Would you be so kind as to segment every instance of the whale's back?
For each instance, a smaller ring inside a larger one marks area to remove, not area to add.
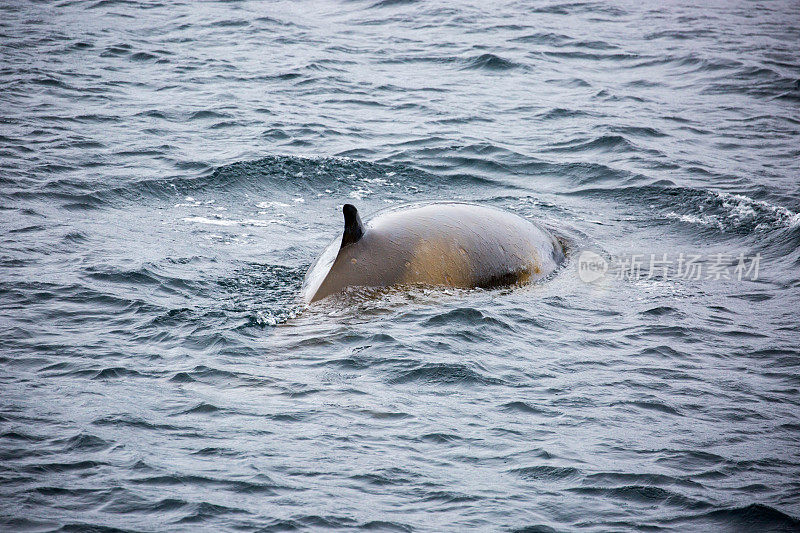
[[[390,210],[376,216],[365,225],[358,239],[343,246],[335,240],[310,269],[304,286],[303,297],[308,302],[316,301],[350,286],[385,287],[400,284],[416,284],[465,288],[502,286],[539,279],[551,273],[563,259],[563,248],[556,238],[547,230],[515,214],[491,207],[454,202],[429,204]],[[342,242],[348,240],[346,231]]]

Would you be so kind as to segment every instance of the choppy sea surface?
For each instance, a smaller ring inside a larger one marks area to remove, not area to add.
[[[484,2],[369,0],[308,2],[48,1],[0,3],[0,529],[7,531],[626,531],[798,531],[800,523],[800,8],[798,2]],[[501,207],[550,226],[571,244],[569,261],[554,278],[532,286],[495,290],[453,291],[421,288],[333,299],[303,311],[296,298],[307,267],[342,227],[341,204],[354,202],[365,216],[401,203],[436,200],[473,201]],[[618,269],[591,283],[583,282],[578,256],[587,249]],[[698,255],[699,275],[650,269],[652,256],[669,262]],[[758,258],[759,273],[736,271],[740,258]]]

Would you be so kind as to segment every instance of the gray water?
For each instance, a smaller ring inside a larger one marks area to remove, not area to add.
[[[384,1],[164,3],[124,0],[0,3],[0,528],[15,531],[191,531],[376,530],[399,531],[795,531],[800,529],[800,343],[797,314],[800,304],[800,5],[795,1],[751,2],[517,2],[497,3]],[[472,201],[507,209],[553,228],[571,248],[565,267],[544,283],[508,289],[462,291],[421,288],[339,297],[302,311],[296,300],[307,267],[342,228],[341,204],[354,202],[366,218],[386,207],[434,199]],[[702,277],[664,271],[625,276],[625,257],[701,255]],[[590,283],[583,281],[580,258],[588,249],[619,270]],[[759,260],[759,274],[734,275],[738,256]],[[715,259],[723,257],[727,275],[710,275]]]

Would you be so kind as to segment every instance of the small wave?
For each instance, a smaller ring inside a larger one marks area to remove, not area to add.
[[[649,206],[659,206],[664,220],[675,220],[689,224],[705,226],[719,231],[740,234],[762,233],[780,229],[795,229],[800,227],[800,214],[789,209],[766,201],[752,198],[743,194],[666,185],[653,184],[644,186],[607,189],[582,189],[569,193],[581,196],[591,196],[596,195],[622,198],[628,201],[632,199]]]
[[[94,435],[86,433],[81,433],[70,438],[60,441],[54,441],[54,445],[60,443],[64,445],[65,451],[77,451],[81,452],[92,451],[97,451],[106,449],[110,447],[112,444]]]
[[[122,269],[113,267],[88,267],[82,271],[84,276],[92,280],[110,284],[130,286],[153,286],[168,294],[193,294],[196,290],[200,290],[200,286],[190,279],[166,274],[164,270],[164,265],[150,263],[133,270]],[[155,318],[151,324],[158,324],[161,318],[174,318],[179,311],[171,310],[167,316]],[[84,301],[91,301],[88,293]],[[104,294],[100,293],[97,298],[103,298]]]
[[[466,494],[454,491],[446,491],[438,490],[436,491],[426,491],[422,497],[422,501],[437,502],[445,504],[450,504],[479,501],[482,498]]]
[[[11,431],[0,434],[0,439],[8,439],[8,440],[25,442],[29,443],[40,442],[47,440],[47,438],[41,436],[31,435],[21,431]]]
[[[582,473],[578,469],[571,467],[560,467],[548,465],[540,465],[534,466],[524,467],[510,470],[510,472],[528,481],[551,480],[560,480],[574,478],[578,477]]]
[[[653,127],[629,126],[613,126],[608,129],[616,133],[635,136],[638,137],[643,137],[660,138],[668,135]]]
[[[201,365],[194,368],[189,374],[192,377],[197,380],[205,380],[206,382],[217,383],[225,383],[233,379],[238,378],[237,374],[227,371],[213,368]]]
[[[192,180],[181,180],[173,185],[190,185],[193,190],[206,187],[228,189],[235,186],[249,189],[269,191],[274,196],[276,190],[285,190],[294,196],[303,195],[307,193],[315,194],[332,185],[353,185],[362,180],[391,177],[391,183],[410,181],[417,182],[435,178],[419,171],[400,165],[385,165],[341,157],[317,158],[306,158],[290,156],[271,156],[258,160],[241,162],[217,168],[210,175]]]
[[[211,447],[207,447],[192,453],[192,455],[207,457],[212,457],[216,456],[223,457],[235,457],[238,455],[237,452],[231,449],[227,448]]]
[[[256,160],[239,162],[208,170],[201,164],[199,174],[165,179],[161,178],[132,181],[124,186],[102,187],[95,183],[76,184],[54,180],[47,189],[0,192],[0,196],[19,200],[26,199],[60,200],[64,208],[75,211],[118,207],[125,202],[141,203],[156,200],[172,201],[177,196],[185,197],[202,191],[209,192],[228,191],[240,194],[274,198],[277,202],[288,203],[299,197],[306,196],[314,198],[337,191],[351,191],[362,197],[371,194],[402,197],[437,188],[448,182],[465,182],[474,183],[481,180],[473,175],[460,174],[442,177],[401,163],[389,164],[376,163],[343,157],[308,158],[292,156],[270,156]],[[236,221],[209,217],[188,220],[192,222],[224,226],[275,224],[272,220],[265,221],[253,220]]]
[[[152,501],[142,498],[138,498],[125,491],[105,506],[104,511],[122,514],[149,513],[170,513],[190,506],[189,502],[181,499],[171,498],[166,498],[156,501]]]
[[[528,403],[520,401],[515,401],[513,402],[509,402],[502,405],[501,408],[506,411],[518,412],[522,413],[531,414],[543,414],[549,411],[531,405]]]
[[[206,502],[193,505],[192,513],[183,517],[176,522],[178,524],[197,524],[205,522],[216,517],[234,514],[248,515],[252,513],[242,509],[221,505],[213,504]]]
[[[229,19],[217,21],[209,25],[213,27],[232,28],[249,26],[252,23],[248,20],[242,19]]]
[[[136,485],[161,487],[168,486],[180,486],[188,484],[212,488],[220,488],[243,494],[252,494],[275,495],[274,489],[281,488],[271,479],[263,474],[254,476],[252,480],[243,480],[191,475],[185,475],[168,473],[164,474],[130,479],[130,482]]]
[[[679,517],[660,521],[666,525],[681,525],[694,528],[698,527],[704,530],[739,531],[794,532],[800,530],[800,519],[785,513],[771,506],[757,503],[739,507],[730,507],[726,509],[719,509],[696,515]]]
[[[131,55],[130,58],[131,60],[140,62],[153,60],[158,58],[158,56],[154,54],[146,52],[138,52]]]
[[[702,488],[702,485],[694,481],[687,479],[663,474],[647,473],[604,472],[603,472],[593,474],[589,474],[583,478],[583,482],[587,484],[599,485],[618,484],[624,485],[653,486],[665,486],[676,485],[694,488]]]
[[[523,69],[527,67],[523,64],[519,63],[501,57],[491,53],[485,53],[480,55],[471,57],[445,56],[430,56],[426,55],[422,56],[417,55],[392,58],[383,60],[384,63],[392,64],[397,63],[404,64],[417,62],[426,63],[433,63],[455,65],[460,65],[461,70],[505,71],[515,69]]]
[[[122,378],[137,377],[142,376],[142,374],[134,370],[122,367],[113,367],[111,368],[106,368],[96,373],[96,375],[91,379],[101,380],[105,380]]]
[[[381,0],[370,7],[375,8],[382,8],[402,6],[416,4],[421,0]]]
[[[589,49],[604,50],[617,48],[617,45],[605,41],[597,40],[590,41],[586,40],[580,40],[567,35],[549,32],[539,32],[511,39],[510,42],[528,43],[554,47],[573,47],[579,49],[584,48]]]
[[[662,30],[649,33],[644,36],[645,40],[669,39],[676,40],[691,40],[715,35],[715,31],[711,29],[685,28],[678,30]]]
[[[428,319],[425,324],[429,326],[442,326],[453,325],[461,327],[465,327],[490,326],[508,330],[512,329],[510,325],[503,321],[494,317],[489,316],[477,309],[470,307],[464,307],[449,311],[445,313],[436,315]]]
[[[212,110],[201,110],[192,113],[188,118],[191,120],[220,119],[226,118],[233,118],[231,114]]]
[[[102,57],[106,57],[127,55],[131,52],[133,48],[131,45],[124,43],[120,43],[106,47],[100,55]]]
[[[196,381],[191,375],[185,372],[179,372],[172,376],[169,381],[177,383],[191,383]]]
[[[126,427],[138,429],[143,429],[155,431],[173,431],[177,429],[175,425],[159,424],[148,422],[138,417],[125,415],[121,415],[115,416],[108,416],[92,421],[92,425],[103,427]]]
[[[567,119],[579,117],[588,117],[592,116],[592,113],[587,111],[561,108],[553,108],[536,116],[537,119],[544,120]]]
[[[545,149],[546,151],[555,152],[586,152],[595,151],[603,153],[606,152],[621,153],[634,152],[640,152],[641,149],[624,137],[620,135],[603,135],[593,139],[575,139],[556,143]]]
[[[131,0],[100,0],[95,3],[91,5],[88,9],[94,9],[106,7],[121,6],[125,6],[138,7],[139,5],[137,1]]]
[[[187,410],[177,413],[182,415],[189,414],[213,414],[222,411],[222,409],[214,405],[202,402],[191,408]]]
[[[585,62],[589,61],[606,62],[604,61],[615,62],[628,62],[637,60],[641,60],[643,56],[633,53],[613,52],[605,53],[577,51],[547,51],[542,53],[546,56],[559,59],[576,60]]]
[[[744,195],[724,192],[709,192],[705,196],[701,196],[696,206],[700,212],[690,213],[680,213],[672,211],[665,213],[666,218],[679,220],[683,222],[717,228],[721,231],[728,231],[749,233],[780,228],[791,228],[800,226],[800,214],[781,206],[775,205],[765,201],[754,199]]]
[[[479,56],[472,58],[463,61],[464,65],[463,69],[480,69],[498,71],[508,70],[522,67],[522,65],[502,58],[490,53],[486,53]]]
[[[601,13],[617,17],[623,16],[627,14],[623,9],[609,5],[604,2],[562,2],[544,5],[530,10],[534,13],[560,15],[574,15],[584,13],[598,14]]]
[[[565,490],[585,495],[624,500],[632,502],[672,506],[682,509],[706,509],[711,506],[709,503],[686,496],[664,488],[646,485],[627,485],[618,487],[582,487],[570,488]]]
[[[655,316],[657,317],[669,315],[680,315],[679,311],[675,308],[670,306],[656,306],[640,313],[643,315],[648,316]]]
[[[410,533],[416,530],[409,525],[405,523],[380,520],[371,520],[360,525],[359,528],[366,531],[394,531],[402,533]]]
[[[679,416],[681,415],[680,411],[659,401],[625,401],[621,402],[612,403],[612,406],[620,405],[621,406],[632,406],[641,409]]]
[[[26,466],[20,469],[22,472],[31,473],[57,474],[96,469],[106,465],[106,463],[85,460],[87,461],[79,461],[59,463],[58,462],[48,463],[43,463]]]
[[[558,533],[558,530],[546,525],[542,524],[533,524],[535,525],[530,525],[519,528],[514,529],[512,533]]]
[[[392,384],[401,384],[417,382],[422,382],[434,384],[465,384],[496,385],[504,383],[503,380],[482,374],[463,364],[443,363],[425,363],[411,370],[400,372],[389,380]]]
[[[419,440],[425,442],[429,442],[437,444],[449,444],[458,442],[463,440],[463,438],[459,436],[454,434],[442,433],[429,433],[419,437]]]

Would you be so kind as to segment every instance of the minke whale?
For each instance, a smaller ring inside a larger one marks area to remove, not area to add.
[[[493,288],[535,281],[551,274],[565,258],[563,244],[547,229],[515,214],[501,209],[469,203],[436,202],[427,204],[402,206],[379,213],[366,223],[362,222],[356,207],[350,204],[343,205],[344,229],[341,238],[334,239],[307,272],[300,295],[302,301],[308,304],[340,292],[349,287],[389,287],[397,285],[415,285],[464,288]]]

